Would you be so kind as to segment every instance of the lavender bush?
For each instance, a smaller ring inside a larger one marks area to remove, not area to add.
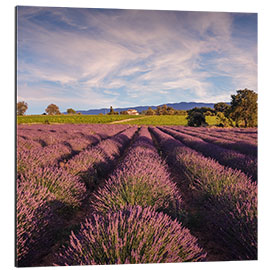
[[[91,203],[95,211],[105,213],[121,209],[127,205],[132,205],[151,206],[156,210],[165,212],[169,214],[173,217],[181,217],[183,211],[180,206],[181,204],[181,197],[175,184],[171,182],[169,174],[165,164],[159,156],[152,142],[151,136],[145,127],[140,130],[139,135],[123,160],[118,166],[111,176],[106,182],[104,186],[100,187],[98,191],[94,193],[92,202]]]
[[[225,149],[211,143],[206,142],[199,138],[195,137],[179,132],[166,128],[160,128],[164,131],[183,142],[186,145],[198,151],[203,153],[203,155],[213,158],[222,164],[228,166],[232,168],[238,169],[250,176],[256,181],[257,179],[257,159],[240,153],[232,150]]]
[[[22,150],[18,151],[17,156],[17,173],[20,175],[25,173],[29,170],[34,167],[37,168],[42,168],[48,166],[56,166],[60,160],[72,154],[72,149],[66,145],[62,143],[61,143],[59,144],[58,144],[47,146],[41,149],[36,148],[34,149],[26,150]]]
[[[233,259],[257,259],[257,185],[250,180],[247,176],[239,171],[224,167],[211,159],[204,157],[195,151],[186,147],[178,141],[174,139],[169,135],[155,128],[150,128],[160,143],[162,150],[171,158],[167,159],[179,170],[179,173],[185,173],[187,181],[189,179],[190,189],[195,195],[194,198],[205,208],[200,215],[207,216],[207,223],[215,227],[214,237],[227,246],[227,250]]]
[[[193,261],[199,261],[204,260],[206,254],[197,244],[196,238],[191,235],[188,230],[184,228],[176,221],[172,221],[170,217],[162,213],[157,213],[151,207],[143,208],[139,206],[133,206],[115,213],[111,212],[104,216],[94,215],[92,219],[88,219],[82,224],[79,232],[70,236],[70,241],[67,247],[63,248],[59,255],[58,265],[85,265],[96,264],[155,263]]]
[[[177,129],[181,130],[192,131],[199,133],[210,135],[215,137],[223,139],[227,139],[235,142],[238,141],[244,141],[250,143],[257,144],[257,129],[252,132],[253,133],[249,132],[240,131],[239,132],[237,128],[228,128],[230,129],[222,128],[217,128],[197,127],[196,128],[190,127],[181,127],[177,126]]]
[[[73,158],[66,163],[65,168],[70,174],[80,176],[85,182],[90,187],[96,183],[98,174],[105,174],[113,167],[114,163],[116,157],[119,157],[124,148],[125,148],[132,138],[138,127],[132,127],[116,135],[111,138],[101,141],[98,145],[92,147],[81,152]]]
[[[26,139],[20,136],[17,136],[17,147],[18,151],[24,150],[28,150],[37,148],[41,148],[42,145],[41,144],[37,142],[32,140],[33,139]]]
[[[17,253],[16,251],[17,259],[17,264],[21,265],[24,261],[35,253],[36,248],[39,243],[47,237],[46,231],[51,220],[53,216],[52,210],[47,202],[49,201],[53,201],[57,198],[45,187],[40,186],[29,182],[21,182],[17,187],[17,213],[16,217],[17,229]]]
[[[18,181],[19,186],[23,182],[29,182],[46,188],[54,195],[56,199],[64,203],[73,207],[79,206],[81,202],[85,197],[86,189],[84,184],[80,182],[79,177],[73,176],[67,173],[64,169],[55,167],[45,167],[43,168],[32,168],[27,171]]]
[[[187,128],[183,129],[176,128],[175,130],[177,130],[189,135],[201,138],[202,139],[207,142],[219,145],[220,146],[231,150],[235,150],[247,155],[252,155],[257,158],[257,144],[247,141],[240,140],[234,141],[229,136],[226,138],[219,136],[222,138],[218,138],[214,137],[212,133],[204,133],[196,131],[192,131],[188,129]]]

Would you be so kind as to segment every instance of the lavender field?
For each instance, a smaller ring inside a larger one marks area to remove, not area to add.
[[[49,125],[34,124],[17,126],[17,191],[16,214],[17,266],[87,265],[186,262],[246,260],[257,260],[257,128],[218,128],[174,126],[149,126],[101,124],[55,124]]]

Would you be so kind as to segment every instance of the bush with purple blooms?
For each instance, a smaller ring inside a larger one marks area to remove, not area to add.
[[[162,213],[157,213],[151,207],[143,208],[139,206],[133,206],[114,213],[110,212],[105,216],[94,215],[92,219],[88,219],[82,224],[79,232],[75,234],[71,233],[69,245],[59,252],[57,265],[72,265],[115,264],[155,263],[195,261],[202,261],[206,256],[205,252],[198,246],[196,239],[190,234],[188,229],[183,228],[177,221],[173,221],[170,217]]]
[[[204,207],[200,216],[204,216],[207,223],[214,227],[215,238],[227,246],[227,250],[231,255],[231,259],[257,259],[257,185],[250,180],[247,176],[239,171],[224,167],[213,160],[205,157],[195,151],[184,146],[177,140],[175,140],[169,135],[155,128],[151,128],[151,130],[161,144],[161,147],[170,158],[169,160],[177,167],[180,173],[185,173],[192,191],[195,195],[194,198]]]
[[[85,150],[81,152],[73,158],[68,161],[65,165],[65,169],[71,174],[80,176],[84,181],[89,188],[96,184],[98,174],[106,174],[112,167],[114,163],[116,157],[120,156],[121,152],[129,142],[137,130],[136,126],[123,131],[108,139],[102,141],[97,145]]]
[[[182,142],[189,147],[197,151],[201,152],[205,156],[213,158],[223,165],[228,166],[235,169],[238,169],[245,173],[249,176],[255,181],[257,180],[257,159],[252,156],[245,155],[233,150],[226,149],[212,143],[209,143],[197,137],[185,134],[179,131],[179,132],[166,128],[161,128],[161,130],[171,135]]]
[[[55,196],[49,192],[47,188],[34,184],[31,182],[21,182],[17,187],[17,207],[16,212],[17,234],[17,260],[20,264],[27,256],[31,256],[35,250],[38,243],[47,236],[46,231],[48,229],[48,225],[51,220],[53,216],[52,210],[47,202],[55,200]]]
[[[155,210],[162,211],[180,219],[183,214],[183,209],[181,209],[181,197],[175,184],[171,182],[169,173],[165,164],[159,156],[152,142],[150,134],[146,128],[142,128],[138,136],[125,157],[108,181],[93,195],[94,199],[91,203],[95,211],[103,213],[120,210],[127,205],[131,205],[152,206]]]
[[[241,152],[242,154],[254,156],[256,159],[257,155],[257,144],[252,141],[254,140],[248,140],[250,141],[244,140],[240,140],[240,138],[239,137],[237,141],[233,140],[231,136],[226,137],[223,136],[217,137],[213,135],[213,132],[199,132],[195,130],[193,131],[186,128],[182,128],[176,127],[178,128],[173,128],[174,130],[183,132],[183,133],[197,137],[201,138],[202,139],[207,142],[212,143],[231,150],[235,150]]]
[[[84,184],[80,182],[79,177],[73,176],[67,173],[64,169],[55,167],[47,167],[43,168],[33,168],[25,173],[18,181],[19,186],[23,182],[28,182],[35,185],[47,188],[54,195],[56,199],[67,205],[74,207],[79,206],[81,202],[85,197],[86,189]]]

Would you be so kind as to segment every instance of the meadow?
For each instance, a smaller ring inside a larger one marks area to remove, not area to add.
[[[115,121],[127,119],[132,118],[136,118],[139,116],[133,115],[25,115],[23,116],[17,116],[17,123],[20,124],[33,124],[40,123],[44,124],[63,123],[85,124],[96,123],[107,123]]]
[[[169,117],[151,117],[141,118],[140,125],[135,125],[137,120],[115,124],[78,124],[46,125],[42,124],[18,125],[17,132],[17,245],[16,258],[18,266],[84,265],[105,264],[152,263],[247,260],[257,260],[257,128],[232,128],[228,129],[203,127],[195,128],[172,124],[182,118],[172,117],[170,124],[156,126],[150,123],[165,123]],[[150,126],[141,126],[143,122]]]
[[[119,124],[144,125],[152,125],[156,126],[161,125],[180,125],[187,126],[187,120],[185,115],[156,115],[152,116],[138,115],[27,115],[25,116],[17,116],[17,124],[34,124],[39,123],[48,124],[59,123],[63,124],[64,123],[83,124],[98,123],[102,124],[109,123],[113,122],[120,121]],[[210,125],[216,125],[217,121],[215,116],[206,116],[206,122]],[[127,120],[131,119],[130,121],[122,122],[122,120]]]

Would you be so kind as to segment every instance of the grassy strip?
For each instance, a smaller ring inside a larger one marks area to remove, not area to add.
[[[141,125],[150,125],[154,126],[165,125],[176,125],[187,126],[188,120],[187,122],[186,116],[182,115],[156,115],[152,116],[146,116],[145,118],[137,119],[131,120],[133,121],[124,122],[121,124]],[[214,116],[208,116],[207,115],[206,120],[209,125],[213,125],[217,124],[216,117]]]
[[[161,125],[178,125],[187,126],[187,121],[186,116],[182,115],[158,115],[142,117],[142,115],[28,115],[24,116],[17,116],[17,120],[18,124],[30,124],[39,123],[43,124],[62,123],[84,124],[97,123],[110,123],[115,121],[119,121],[128,119],[132,119],[131,121],[119,122],[119,124],[145,125],[152,125],[156,126]],[[209,125],[213,125],[217,124],[216,117],[214,116],[206,116],[206,120]],[[136,119],[140,117],[142,119]]]
[[[131,115],[28,115],[24,116],[17,116],[17,120],[18,124],[27,124],[40,123],[44,124],[59,123],[88,124],[93,123],[109,123],[115,121],[132,118],[140,117],[141,116]]]

